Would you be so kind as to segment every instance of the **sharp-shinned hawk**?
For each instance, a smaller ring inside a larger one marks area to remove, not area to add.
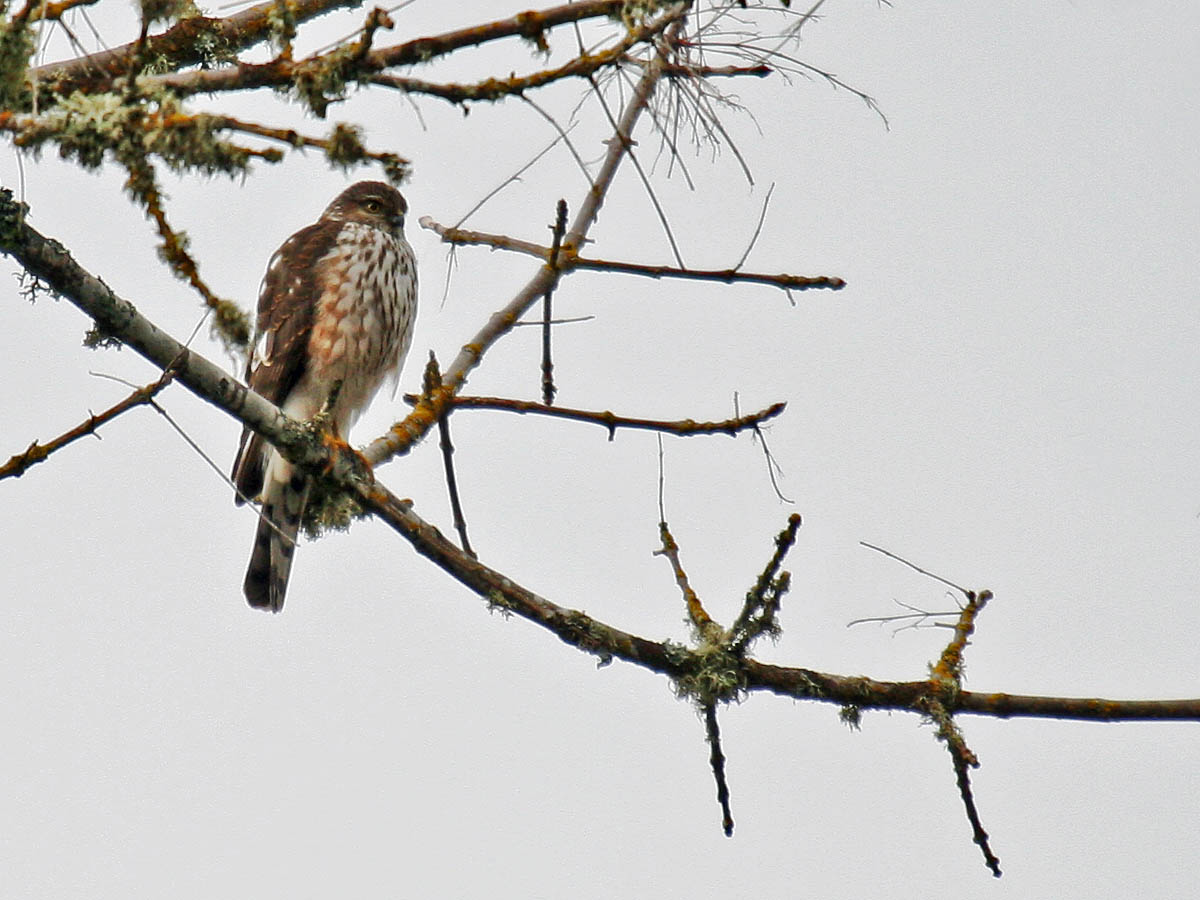
[[[335,435],[343,438],[387,378],[395,383],[411,342],[416,309],[417,277],[414,255],[402,232],[407,205],[400,192],[382,182],[360,182],[346,189],[326,209],[317,222],[293,234],[273,255],[260,290],[253,351],[247,369],[247,384],[295,420],[310,419],[324,408],[337,388],[329,413]],[[261,495],[262,511],[243,587],[251,606],[278,612],[283,605],[296,542],[311,479],[286,461],[259,435],[247,428],[243,432],[233,472],[238,504]]]

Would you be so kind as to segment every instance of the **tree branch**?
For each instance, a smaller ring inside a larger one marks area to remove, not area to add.
[[[358,471],[350,449],[334,452],[322,440],[305,440],[305,429],[215,365],[162,332],[104,284],[77,264],[61,245],[40,235],[23,221],[23,211],[7,189],[0,189],[0,249],[89,315],[106,331],[164,370],[175,362],[176,380],[196,394],[265,436],[295,463],[327,473],[332,480],[356,491],[366,506],[410,542],[416,550],[466,586],[498,606],[508,609],[552,631],[566,642],[605,659],[616,657],[678,680],[700,664],[694,652],[674,643],[651,641],[606,625],[583,613],[556,605],[480,562],[473,560],[412,511],[410,506]],[[920,711],[930,696],[942,700],[949,712],[997,716],[1047,717],[1093,721],[1142,720],[1200,720],[1200,700],[1121,700],[1045,697],[959,691],[947,697],[942,687],[929,681],[882,682],[859,676],[842,676],[744,659],[739,664],[745,689],[862,708]]]
[[[699,422],[690,419],[671,421],[636,418],[618,416],[609,411],[591,411],[505,398],[466,396],[454,396],[444,402],[455,409],[485,409],[505,411],[520,414],[533,414],[578,421],[598,425],[608,430],[610,441],[618,428],[647,430],[684,436],[706,435],[723,433],[733,436],[742,431],[751,429],[781,414],[786,409],[786,403],[776,403],[763,410],[723,421]],[[422,398],[409,394],[404,397],[405,402],[415,406]]]
[[[278,8],[276,0],[269,0],[226,18],[194,17],[183,19],[165,31],[146,40],[142,57],[161,59],[173,68],[195,65],[208,61],[211,48],[221,48],[223,52],[231,54],[270,39],[273,27],[273,14]],[[114,80],[129,73],[136,64],[140,41],[134,41],[113,49],[59,62],[53,62],[30,69],[28,77],[47,85],[59,96],[67,96],[78,90],[95,91],[110,88]],[[362,0],[289,0],[289,12],[294,22],[300,23],[341,8],[353,8],[361,5]]]
[[[615,136],[609,143],[607,153],[596,177],[562,243],[562,254],[564,259],[582,246],[631,143],[632,131],[653,93],[667,59],[663,47],[658,47],[653,62],[647,66],[627,103]],[[492,315],[482,329],[464,346],[443,375],[442,397],[459,393],[469,375],[492,345],[512,329],[526,311],[556,283],[561,273],[547,260],[507,305]],[[437,410],[419,404],[412,414],[392,427],[388,434],[372,442],[363,454],[373,466],[408,451],[436,421]],[[679,2],[669,5],[656,22],[660,30],[680,21],[689,3]],[[434,404],[447,401],[435,395]]]
[[[788,290],[825,289],[840,290],[847,284],[843,279],[832,276],[808,276],[743,272],[736,268],[704,270],[589,258],[563,252],[560,256],[559,268],[566,273],[576,269],[588,269],[649,277],[657,279],[664,277],[729,283],[742,282],[764,284]],[[427,215],[418,220],[421,226],[440,235],[445,243],[456,245],[480,245],[524,254],[542,259],[550,259],[551,248],[502,235],[468,230],[442,225]]]
[[[100,427],[135,407],[152,403],[154,397],[171,382],[173,376],[169,367],[158,380],[136,389],[122,400],[98,415],[92,414],[82,423],[44,444],[35,441],[24,451],[11,457],[7,462],[0,466],[0,479],[21,476],[33,466],[44,461],[53,453],[85,436],[95,434]]]
[[[515,36],[536,40],[548,30],[565,24],[611,15],[623,8],[624,0],[586,0],[537,11],[530,11],[485,24],[458,29],[438,35],[423,37],[389,47],[376,49],[354,60],[341,74],[343,78],[369,80],[388,68],[420,64],[461,49]],[[237,63],[224,68],[174,73],[143,78],[142,82],[148,87],[166,87],[180,95],[246,90],[263,87],[287,87],[301,74],[344,62],[344,48],[340,48],[299,61],[281,57],[264,64]]]

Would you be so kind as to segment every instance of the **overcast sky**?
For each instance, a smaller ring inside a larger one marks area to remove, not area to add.
[[[994,590],[966,658],[970,690],[1139,699],[1200,696],[1200,249],[1200,5],[1184,3],[945,5],[829,2],[797,54],[877,99],[890,127],[852,94],[817,80],[771,78],[726,85],[752,113],[724,119],[755,176],[750,186],[731,153],[684,153],[695,191],[660,158],[653,183],[689,265],[731,266],[744,251],[771,183],[770,209],[747,269],[844,276],[847,289],[785,296],[777,291],[575,274],[555,294],[558,313],[595,319],[556,332],[559,403],[637,416],[714,419],[784,399],[789,410],[767,433],[789,505],[773,494],[760,449],[745,436],[665,440],[665,507],[693,585],[717,619],[729,623],[791,512],[803,514],[779,643],[756,648],[759,659],[881,679],[921,679],[949,632],[845,625],[855,618],[953,606],[943,586],[857,545],[870,540],[964,586]],[[915,715],[866,713],[859,733],[839,724],[836,708],[757,695],[721,713],[737,832],[722,836],[701,722],[664,679],[620,663],[604,668],[531,624],[495,614],[373,521],[300,548],[283,614],[250,611],[239,592],[256,519],[162,416],[142,408],[0,488],[0,542],[7,623],[0,631],[0,897],[352,897],[1192,897],[1200,802],[1197,725],[960,720],[981,765],[974,795],[1006,876],[992,879],[971,839],[947,753]],[[657,448],[654,436],[470,411],[453,417],[457,464],[474,544],[484,560],[547,597],[650,639],[687,639],[681,600],[657,548]],[[461,112],[440,103],[372,93],[335,108],[331,118],[368,120],[370,141],[413,159],[408,233],[420,260],[422,308],[402,390],[414,390],[430,348],[444,361],[533,273],[532,261],[464,248],[444,301],[447,254],[418,217],[452,223],[554,138],[550,125],[518,101]],[[129,392],[97,372],[146,384],[156,372],[132,352],[81,350],[87,319],[66,302],[27,302],[10,276],[0,279],[0,459],[65,430]],[[51,154],[23,165],[31,222],[177,338],[187,339],[202,318],[195,298],[154,259],[152,228],[121,196],[121,173],[79,174]],[[166,180],[174,223],[188,231],[210,285],[250,308],[270,252],[352,180],[308,154],[239,182]],[[566,151],[553,153],[470,220],[470,226],[545,242],[559,196],[576,208],[587,185]],[[594,254],[668,264],[671,251],[640,183],[627,167],[601,213]],[[539,335],[525,328],[503,343],[471,379],[468,392],[537,398]],[[176,386],[161,396],[167,412],[224,473],[241,426]],[[379,473],[424,516],[450,529],[435,440]],[[514,10],[507,2],[461,3],[454,19],[429,0],[398,12],[389,43]],[[513,42],[427,74],[465,78],[543,65]],[[235,114],[326,129],[262,95],[231,102]],[[381,397],[353,434],[364,443],[405,412],[401,400]],[[573,139],[589,162],[603,154],[595,104],[584,103]],[[320,22],[308,49],[349,32],[359,14]],[[583,89],[573,83],[541,99],[564,120]],[[639,152],[648,169],[659,145],[642,123]],[[20,186],[12,150],[0,159],[3,185]],[[232,367],[202,326],[196,348]],[[104,33],[113,44],[130,36],[115,17]]]

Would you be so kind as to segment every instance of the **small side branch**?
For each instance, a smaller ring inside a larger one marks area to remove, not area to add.
[[[794,544],[802,519],[798,513],[788,517],[787,527],[777,535],[775,552],[753,587],[747,594],[742,610],[731,628],[733,639],[730,649],[737,656],[743,656],[753,641],[765,634],[775,638],[780,632],[777,616],[782,597],[790,587],[790,573],[786,572],[776,575],[786,556]]]
[[[626,33],[622,39],[612,46],[593,53],[582,53],[560,66],[522,76],[512,75],[507,78],[490,78],[472,84],[438,83],[410,77],[387,74],[376,74],[369,79],[371,83],[413,94],[423,94],[437,97],[451,103],[464,104],[469,102],[494,101],[510,96],[522,96],[527,92],[570,77],[588,77],[602,68],[618,65],[626,60],[628,52],[636,45],[651,39],[663,29],[661,23],[647,23]]]
[[[698,422],[691,419],[668,421],[619,416],[609,411],[594,411],[554,406],[528,401],[494,397],[455,396],[446,398],[446,406],[458,409],[485,409],[505,411],[520,414],[535,414],[590,423],[606,428],[612,440],[618,428],[646,430],[683,436],[693,436],[724,433],[733,436],[742,431],[754,429],[761,424],[781,414],[786,409],[786,403],[780,402],[754,413],[725,420]],[[415,406],[420,399],[414,395],[405,395],[404,400]]]
[[[285,144],[293,148],[313,147],[322,150],[331,162],[345,167],[368,160],[378,163],[390,174],[396,172],[398,177],[406,175],[411,161],[391,152],[368,150],[361,142],[358,129],[347,125],[337,125],[326,139],[302,134],[292,129],[276,128],[227,116],[213,116],[205,113],[188,118],[203,122],[214,130],[224,130],[241,132]],[[278,161],[278,152],[273,150],[257,151],[246,150],[255,153],[270,162]]]
[[[557,279],[550,284],[544,295],[542,331],[542,381],[543,403],[547,406],[552,405],[556,391],[553,381],[553,366],[551,350],[552,298]],[[553,241],[548,263],[549,267],[557,273],[559,269],[559,259],[562,239],[566,231],[568,207],[565,199],[559,199],[556,210],[556,221],[553,227]]]
[[[979,760],[966,744],[965,739],[950,715],[939,701],[931,700],[924,707],[938,727],[937,738],[945,743],[951,756],[959,790],[973,834],[973,840],[980,848],[987,866],[997,878],[1001,877],[1000,861],[990,849],[989,836],[983,827],[974,798],[968,769],[980,767]]]
[[[563,256],[559,267],[564,270],[587,269],[620,273],[657,279],[672,278],[729,283],[759,283],[787,290],[828,289],[839,290],[847,285],[843,279],[833,276],[809,276],[747,272],[734,268],[708,270],[644,264],[584,257],[573,254]],[[426,216],[418,220],[421,226],[438,234],[444,242],[456,245],[477,245],[516,252],[546,260],[550,258],[552,248],[498,234],[480,232],[443,225]]]
[[[478,558],[469,541],[453,463],[454,448],[450,437],[449,422],[450,407],[446,407],[438,417],[439,445],[443,455],[444,469],[455,528],[459,535],[463,552],[473,559]],[[442,380],[436,357],[432,351],[424,373],[424,392],[426,401],[432,401],[434,394],[442,390]]]
[[[724,833],[727,837],[731,837],[734,829],[734,823],[731,812],[730,797],[725,770],[725,757],[721,748],[719,727],[715,703],[711,702],[704,706],[704,714],[707,739],[711,749],[710,762],[717,789],[717,799],[722,811],[722,822]]]
[[[720,628],[705,610],[698,596],[692,588],[687,575],[682,566],[678,546],[669,530],[668,523],[664,520],[659,522],[661,549],[655,553],[666,557],[670,563],[677,583],[684,599],[689,619],[699,640],[703,643],[715,630],[719,632]]]
[[[991,591],[985,589],[977,594],[973,591],[967,592],[968,602],[961,611],[954,629],[955,633],[953,639],[949,642],[932,671],[933,680],[960,688],[962,679],[962,657],[970,636],[973,632],[975,619],[993,595]]]
[[[173,373],[169,369],[156,381],[134,390],[130,395],[98,415],[90,415],[84,422],[44,444],[35,441],[24,451],[11,457],[7,462],[0,466],[0,479],[21,476],[31,467],[46,460],[51,454],[85,436],[95,434],[100,427],[135,407],[152,403],[154,397],[172,381]]]

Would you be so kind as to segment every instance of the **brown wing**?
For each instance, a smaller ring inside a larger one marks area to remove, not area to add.
[[[255,344],[247,370],[247,384],[256,392],[277,405],[281,405],[306,372],[307,349],[320,289],[317,263],[332,247],[342,226],[340,222],[323,220],[296,233],[285,242],[273,256],[259,293]],[[238,491],[235,501],[239,504],[258,495],[262,488],[265,458],[263,438],[247,428],[243,432],[233,470],[233,478]]]

